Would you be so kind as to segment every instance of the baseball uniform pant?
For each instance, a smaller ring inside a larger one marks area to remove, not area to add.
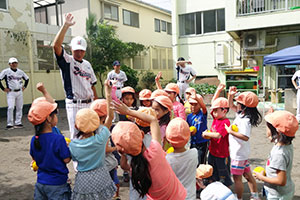
[[[23,123],[21,121],[22,117],[23,99],[23,94],[22,90],[21,90],[17,92],[11,91],[7,93],[7,102],[8,106],[7,113],[7,126],[12,126],[14,125],[13,120],[14,107],[16,107],[16,112],[15,125],[19,125]]]
[[[179,90],[179,95],[182,99],[183,94],[184,96],[185,101],[186,99],[185,92],[186,90],[189,86],[189,84],[185,82],[184,83],[178,82],[177,83],[177,84],[179,88],[180,92]]]
[[[299,122],[300,118],[300,89],[298,89],[297,92],[297,110],[296,117]]]

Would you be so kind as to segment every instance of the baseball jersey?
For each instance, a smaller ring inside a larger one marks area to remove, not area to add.
[[[117,73],[113,70],[109,72],[107,76],[107,80],[110,80],[117,81],[113,84],[118,88],[122,88],[124,83],[125,82],[127,81],[127,77],[125,73],[126,72],[124,72],[120,70],[120,71],[121,72]]]
[[[56,55],[58,65],[59,65],[63,82],[66,98],[71,99],[84,100],[91,99],[95,96],[91,87],[96,84],[97,80],[92,67],[88,61],[83,59],[82,62],[76,60],[70,55],[66,53],[64,49],[62,49],[62,55],[60,56]]]
[[[190,75],[193,76],[197,75],[196,74],[195,70],[191,67],[190,66],[186,66],[183,68],[180,66],[176,66],[177,74],[177,80],[180,81],[185,81],[189,79]]]
[[[0,75],[0,80],[6,79],[5,80],[6,84],[7,88],[8,88],[12,90],[18,90],[22,89],[23,85],[23,83],[22,79],[27,80],[29,80],[29,78],[22,70],[18,69],[15,70],[17,71],[13,71],[11,68],[7,68],[2,71]]]
[[[292,80],[295,80],[297,84],[297,86],[300,86],[300,81],[299,83],[300,79],[300,70],[296,71],[292,77]]]

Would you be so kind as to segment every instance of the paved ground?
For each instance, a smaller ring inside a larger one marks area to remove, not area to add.
[[[30,166],[31,159],[29,153],[29,148],[30,140],[34,133],[33,126],[28,121],[26,115],[23,115],[23,120],[25,128],[21,129],[16,129],[8,131],[4,130],[6,123],[6,118],[0,117],[0,153],[1,151],[0,160],[0,199],[33,199],[34,184],[36,180],[36,173],[31,171]],[[251,167],[264,166],[269,153],[273,144],[270,143],[265,136],[265,123],[263,122],[260,126],[252,129],[252,135],[250,140],[251,144]],[[294,162],[292,174],[293,179],[296,185],[296,191],[294,199],[300,199],[300,171],[297,170],[300,168],[300,141],[297,137],[294,141]],[[60,108],[58,127],[64,135],[68,136],[68,125],[65,110]],[[122,182],[121,187],[121,195],[122,199],[128,199],[128,184]],[[70,178],[74,181],[74,171],[72,166],[70,163],[68,166],[70,170]],[[246,189],[244,199],[249,199],[249,192],[245,183]],[[232,121],[234,114],[230,113],[229,117]],[[258,182],[259,189],[262,189],[262,184]],[[118,172],[121,176],[121,171],[119,168]],[[211,118],[209,118],[209,124],[211,124]],[[296,136],[300,134],[299,130]]]

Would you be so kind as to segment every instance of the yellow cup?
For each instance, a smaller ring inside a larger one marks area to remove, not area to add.
[[[266,173],[264,168],[259,166],[260,167],[257,167],[253,170],[253,174],[256,174],[254,172],[260,173],[263,172],[264,177],[266,174]]]

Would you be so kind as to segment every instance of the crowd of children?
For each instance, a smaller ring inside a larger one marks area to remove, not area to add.
[[[90,107],[79,110],[76,116],[75,127],[78,131],[76,136],[69,144],[56,128],[58,107],[53,99],[40,82],[37,87],[44,96],[34,100],[29,111],[28,118],[35,128],[35,134],[32,138],[30,148],[30,154],[38,166],[36,186],[33,199],[120,199],[119,194],[120,182],[117,175],[118,162],[130,182],[130,199],[184,200],[182,199],[194,200],[199,196],[203,199],[242,199],[244,189],[242,178],[246,178],[251,194],[250,198],[255,200],[260,199],[255,178],[264,182],[264,189],[268,199],[293,199],[294,184],[291,178],[291,174],[293,159],[293,150],[292,141],[298,128],[298,122],[294,115],[286,111],[276,111],[266,115],[265,120],[267,124],[267,135],[275,144],[270,154],[266,167],[266,174],[251,171],[249,159],[251,149],[250,144],[251,128],[261,123],[262,117],[256,108],[259,101],[257,95],[251,92],[238,93],[236,86],[229,87],[228,98],[220,97],[220,93],[226,86],[220,83],[212,100],[210,110],[208,111],[201,96],[193,87],[185,90],[185,103],[181,98],[177,84],[169,83],[163,90],[159,82],[161,74],[155,78],[158,89],[152,92],[148,89],[142,90],[139,94],[139,104],[136,98],[134,89],[129,86],[122,88],[120,101],[112,101],[112,86],[109,81],[105,81],[105,99],[95,100]],[[67,163],[72,160],[78,163],[74,185],[72,191],[69,183]],[[231,110],[237,113],[232,125],[226,115]],[[112,126],[115,111],[119,116],[119,122]],[[212,116],[213,121],[209,129],[207,124],[208,113]],[[206,176],[203,171],[209,171],[210,175]],[[113,155],[117,150],[119,157]]]

